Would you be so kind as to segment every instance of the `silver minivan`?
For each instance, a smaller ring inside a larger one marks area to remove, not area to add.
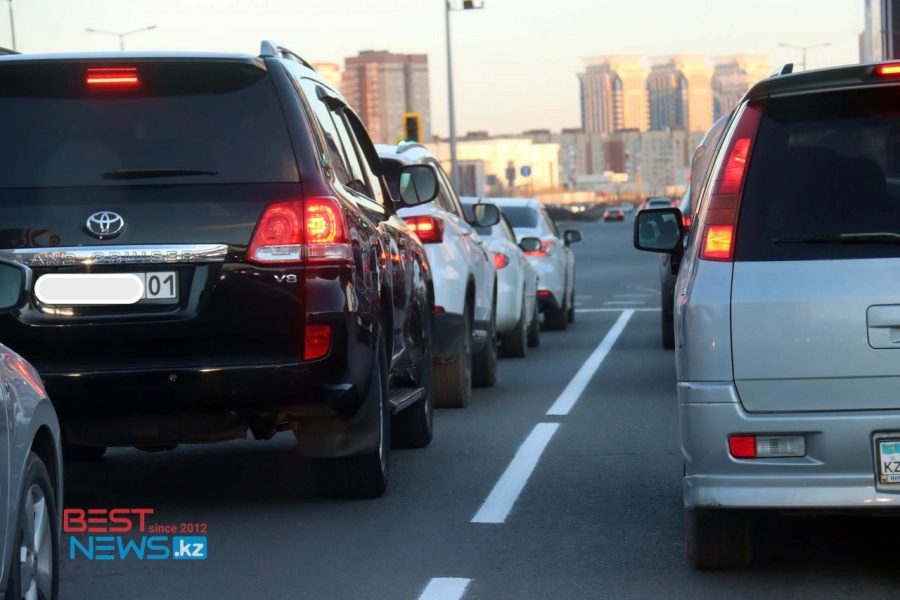
[[[684,501],[688,514],[687,548],[689,563],[700,569],[740,567],[751,562],[750,512],[757,509],[844,510],[886,511],[900,504],[900,64],[882,63],[789,74],[789,68],[753,87],[734,111],[705,178],[691,183],[701,187],[686,245],[678,208],[642,210],[635,222],[634,244],[640,250],[672,252],[678,271],[674,310],[679,414],[684,470]]]

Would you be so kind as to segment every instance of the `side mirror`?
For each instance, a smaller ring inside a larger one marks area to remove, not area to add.
[[[633,242],[636,249],[645,251],[658,252],[672,252],[681,244],[684,233],[681,214],[679,208],[660,208],[658,209],[645,209],[638,212],[634,222]]]
[[[32,271],[26,266],[11,261],[0,259],[0,313],[5,313],[20,309],[27,305],[32,283]]]
[[[564,233],[564,242],[566,246],[570,246],[571,244],[581,242],[583,238],[583,234],[578,230],[566,230]]]
[[[437,176],[432,167],[428,165],[405,165],[400,169],[399,178],[400,201],[407,206],[415,206],[431,202],[437,197],[439,190]]]
[[[533,252],[538,251],[542,249],[542,244],[540,239],[535,237],[523,237],[519,243],[519,247],[525,252]]]
[[[474,221],[472,224],[478,227],[492,227],[498,223],[499,223],[501,215],[500,210],[495,204],[480,203],[472,206],[474,217]]]

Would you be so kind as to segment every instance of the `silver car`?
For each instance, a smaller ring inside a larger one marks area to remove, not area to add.
[[[687,547],[689,560],[696,568],[728,568],[746,565],[751,559],[750,511],[758,509],[863,509],[882,512],[900,506],[900,255],[900,77],[879,65],[869,64],[791,75],[778,75],[758,83],[735,110],[706,179],[691,184],[701,186],[686,248],[678,208],[644,210],[635,222],[635,247],[652,251],[672,251],[680,265],[675,291],[675,329],[678,401],[684,471],[684,503],[688,513]]]
[[[63,481],[59,421],[37,372],[26,360],[0,343],[0,481],[0,531],[7,533],[2,540],[2,560],[0,564],[0,590],[5,590],[4,600],[52,600],[58,597],[59,550]],[[26,304],[30,295],[31,271],[26,267],[0,259],[0,313],[14,312]]]

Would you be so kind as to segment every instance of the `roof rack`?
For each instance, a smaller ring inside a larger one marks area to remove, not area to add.
[[[770,73],[769,78],[787,75],[793,73],[793,63],[788,63],[775,70]]]
[[[21,53],[14,50],[9,49],[1,47],[0,48],[0,55],[10,55],[21,54]]]
[[[261,44],[260,56],[268,56],[279,57],[294,61],[307,67],[313,70],[317,70],[312,65],[297,54],[275,42],[268,40],[264,40]]]

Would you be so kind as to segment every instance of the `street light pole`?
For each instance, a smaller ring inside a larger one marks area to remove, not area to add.
[[[448,102],[449,124],[450,147],[451,161],[451,183],[458,188],[458,178],[457,142],[452,65],[452,51],[451,38],[450,13],[453,11],[479,9],[484,9],[484,3],[476,5],[473,0],[463,0],[463,8],[459,9],[454,9],[451,4],[451,0],[445,0],[446,34],[448,85]]]
[[[157,25],[146,27],[122,33],[112,32],[90,28],[85,29],[86,32],[115,36],[119,38],[120,51],[124,51],[124,37],[130,35],[137,33],[149,31],[155,29]]]
[[[11,32],[12,50],[17,50],[16,45],[15,29],[14,25],[13,6],[12,1],[14,0],[9,0],[9,6],[10,24]]]
[[[817,49],[826,47],[831,46],[831,42],[827,42],[827,43],[809,46],[800,46],[781,43],[777,44],[781,47],[784,47],[803,51],[802,52],[802,69],[804,72],[807,68],[807,54],[808,50]]]

